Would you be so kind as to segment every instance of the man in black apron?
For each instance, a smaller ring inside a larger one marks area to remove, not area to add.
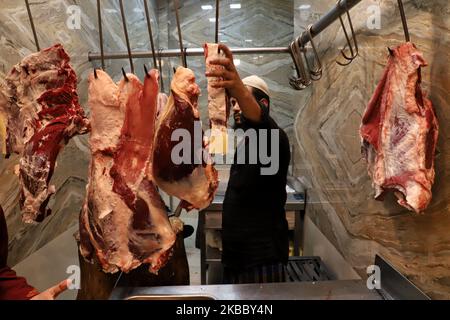
[[[288,226],[285,213],[287,172],[290,161],[289,141],[286,134],[269,115],[270,105],[270,95],[267,84],[256,75],[241,80],[234,65],[231,51],[225,45],[220,45],[220,49],[224,52],[226,57],[215,60],[211,64],[222,65],[225,69],[208,73],[205,75],[223,78],[213,86],[226,89],[231,98],[235,121],[235,128],[247,133],[252,129],[256,134],[256,139],[243,139],[237,149],[223,205],[222,241],[223,245],[222,262],[224,266],[224,283],[241,283],[280,282],[284,281],[284,265],[288,262],[289,246]],[[250,152],[257,150],[257,154],[261,155],[261,144],[267,143],[267,151],[271,158],[278,162],[277,171],[265,175],[263,169],[269,167],[273,164],[263,164],[259,155],[256,163],[250,161]],[[238,158],[245,154],[245,163],[238,163]],[[271,137],[271,131],[276,131],[275,140]]]

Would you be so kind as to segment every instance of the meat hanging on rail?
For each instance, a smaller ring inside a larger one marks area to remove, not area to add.
[[[14,153],[20,154],[19,174],[21,191],[20,196],[20,204],[24,222],[29,223],[36,221],[40,222],[52,212],[46,208],[51,196],[55,191],[55,187],[49,184],[53,174],[58,154],[63,147],[74,136],[87,133],[89,129],[89,123],[78,100],[77,89],[77,77],[70,64],[70,58],[61,45],[57,45],[28,56],[15,66],[7,76],[2,91],[0,102],[0,132],[3,137],[3,151],[7,157]]]
[[[375,198],[381,200],[387,191],[393,190],[398,199],[398,203],[408,209],[417,213],[423,212],[428,206],[432,197],[432,187],[435,177],[434,160],[439,128],[437,119],[431,102],[421,88],[421,67],[427,65],[422,55],[413,44],[408,42],[390,50],[389,60],[383,76],[364,114],[360,131],[363,143],[362,149],[368,164],[368,170],[373,182],[375,190]]]
[[[91,75],[89,81],[89,105],[91,109],[92,133],[90,139],[92,156],[86,200],[80,218],[80,252],[89,261],[98,260],[105,272],[113,273],[119,271],[128,272],[144,264],[149,264],[151,272],[156,273],[169,259],[177,234],[172,228],[163,202],[151,175],[153,143],[158,103],[158,70],[153,70],[146,76],[143,86],[136,76],[129,74],[117,86],[105,72],[99,70],[96,77]]]

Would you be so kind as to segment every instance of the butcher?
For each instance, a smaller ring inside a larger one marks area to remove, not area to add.
[[[287,135],[270,116],[270,94],[267,83],[256,75],[241,79],[234,64],[232,52],[227,46],[220,44],[219,49],[224,53],[223,57],[212,60],[211,64],[224,67],[207,71],[205,76],[220,78],[212,86],[216,88],[224,88],[230,97],[235,121],[234,128],[246,131],[252,129],[256,131],[259,141],[263,138],[260,133],[265,129],[278,131],[278,139],[270,144],[278,143],[279,148],[271,148],[278,151],[278,155],[271,155],[279,160],[278,171],[272,175],[261,175],[261,168],[265,166],[259,159],[256,164],[249,162],[247,157],[245,164],[237,161],[238,150],[236,151],[234,163],[231,168],[229,181],[223,205],[222,240],[223,244],[222,261],[224,268],[224,283],[230,284],[243,283],[276,282],[284,282],[284,267],[287,263],[289,254],[289,245],[288,226],[285,213],[287,172],[290,161],[290,149]],[[248,140],[243,140],[245,153],[249,152]],[[281,274],[281,278],[272,276]]]
[[[0,300],[54,300],[58,295],[67,290],[69,284],[69,280],[62,281],[61,283],[41,293],[27,283],[26,279],[17,276],[15,272],[7,266],[8,244],[8,239],[7,228],[4,214],[2,209],[0,206]]]

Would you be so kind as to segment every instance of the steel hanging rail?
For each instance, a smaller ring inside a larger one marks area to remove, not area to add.
[[[339,16],[345,13],[345,8],[346,6],[349,10],[363,0],[342,0],[340,6],[336,5],[326,14],[311,27],[310,33],[306,31],[301,34],[296,40],[300,38],[303,44],[310,42],[311,38],[315,37],[339,18]],[[288,53],[290,52],[288,47],[261,47],[259,48],[231,48],[234,55],[252,54],[273,54]],[[183,57],[184,53],[187,56],[203,56],[204,52],[203,48],[191,48],[185,49],[182,48],[178,49],[165,49],[160,52],[161,56],[166,58],[173,57]],[[112,60],[128,58],[129,56],[127,53],[121,52],[119,53],[106,53],[104,57]],[[153,56],[152,51],[141,51],[139,52],[132,52],[131,54],[133,58],[149,58]],[[88,57],[90,61],[99,60],[101,57],[99,53],[89,53]]]

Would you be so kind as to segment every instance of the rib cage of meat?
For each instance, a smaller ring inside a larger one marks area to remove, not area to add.
[[[187,68],[179,67],[176,71],[171,86],[172,93],[158,121],[153,158],[153,176],[156,183],[163,191],[182,200],[182,206],[188,210],[193,209],[205,209],[212,201],[218,186],[218,175],[209,158],[209,154],[204,152],[203,135],[198,108],[198,98],[201,91],[195,81],[194,73]],[[175,164],[172,157],[173,150],[181,141],[172,141],[172,135],[178,129],[183,129],[190,134],[190,163]],[[195,135],[196,130],[201,132],[201,138]]]
[[[87,133],[89,129],[89,124],[78,101],[77,88],[77,77],[69,63],[70,59],[61,45],[57,45],[28,56],[12,69],[6,78],[3,90],[3,97],[0,101],[0,111],[6,123],[0,124],[2,136],[6,136],[6,141],[3,145],[3,151],[9,156],[12,152],[21,155],[19,175],[21,188],[20,202],[24,222],[42,221],[45,217],[51,213],[46,207],[51,195],[55,192],[54,186],[49,186],[58,154],[62,147],[75,135]]]
[[[432,196],[432,187],[435,175],[434,164],[435,151],[438,137],[438,122],[432,104],[420,87],[421,81],[421,67],[427,65],[422,55],[413,44],[408,42],[390,51],[390,57],[382,78],[365,112],[360,130],[363,141],[363,151],[368,163],[368,170],[373,182],[376,199],[382,200],[385,193],[389,190],[394,190],[399,204],[417,213],[423,212],[430,203]]]
[[[128,81],[124,80],[117,86],[105,72],[97,71],[98,79],[91,75],[89,81],[89,105],[91,109],[91,117],[92,131],[90,139],[92,156],[87,196],[80,218],[80,252],[88,260],[98,259],[105,272],[113,273],[119,270],[128,272],[143,264],[149,264],[151,272],[155,273],[167,262],[176,237],[168,218],[165,206],[151,177],[152,153],[157,106],[158,90],[158,71],[152,70],[142,85],[136,76],[128,74]]]
[[[228,138],[227,129],[227,125],[229,116],[228,97],[225,89],[221,88],[215,88],[211,85],[218,81],[218,78],[212,77],[208,77],[208,107],[210,122],[211,132],[209,150],[212,154],[226,154],[228,149],[227,136]],[[204,52],[207,72],[223,68],[222,66],[212,65],[211,62],[214,59],[223,58],[224,54],[219,51],[219,44],[208,43],[204,45]]]

